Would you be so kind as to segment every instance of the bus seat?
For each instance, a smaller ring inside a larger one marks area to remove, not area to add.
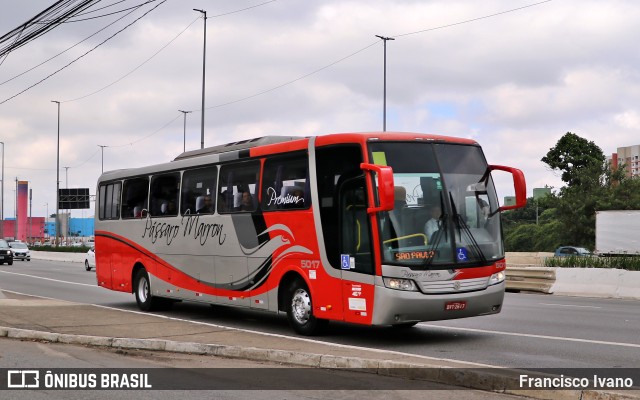
[[[140,206],[135,206],[133,209],[133,216],[134,218],[141,217],[142,213],[142,207]]]
[[[167,201],[163,201],[161,204],[160,209],[160,213],[163,215],[167,213],[168,206],[168,202]]]
[[[242,192],[240,192],[235,194],[234,195],[234,199],[233,203],[234,209],[238,209],[241,206],[242,202]]]
[[[195,211],[201,210],[204,206],[204,202],[205,196],[199,196],[196,198],[195,205]]]

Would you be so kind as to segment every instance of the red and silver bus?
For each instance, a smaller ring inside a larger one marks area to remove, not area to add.
[[[105,172],[98,181],[96,206],[95,241],[97,282],[100,287],[134,294],[139,308],[148,312],[184,300],[286,313],[292,328],[301,335],[317,334],[330,320],[369,325],[411,326],[421,321],[450,319],[500,313],[505,289],[505,261],[500,212],[526,204],[526,191],[523,173],[515,168],[488,164],[478,143],[468,139],[425,134],[376,132],[339,134],[311,137],[265,137],[185,152],[170,162],[146,167]],[[512,175],[516,204],[500,207],[492,176],[495,169]]]

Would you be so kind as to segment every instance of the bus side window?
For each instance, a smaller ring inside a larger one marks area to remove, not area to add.
[[[123,199],[121,207],[121,215],[123,219],[140,218],[144,217],[148,209],[148,202],[149,180],[146,176],[143,178],[134,178],[125,180],[123,187]]]
[[[151,216],[177,216],[177,211],[178,193],[180,181],[180,173],[171,173],[169,174],[156,175],[151,178],[150,201],[150,212]]]
[[[259,161],[250,161],[248,162],[238,163],[221,166],[218,193],[217,197],[219,198],[218,209],[218,213],[241,212],[251,212],[257,210],[257,189],[259,181],[260,165]]]
[[[265,163],[262,192],[262,209],[266,211],[292,209],[307,209],[311,206],[311,201],[308,171],[308,157],[306,153],[300,153],[295,155],[274,157],[267,159]]]
[[[121,188],[121,182],[114,182],[116,183],[101,184],[99,192],[99,218],[103,220],[119,219],[120,192]]]
[[[202,215],[212,213],[215,209],[215,197],[213,194],[215,190],[217,178],[217,166],[210,166],[208,167],[186,170],[183,174],[181,193],[181,214],[196,214],[199,210]],[[208,207],[205,207],[205,199],[208,195],[209,201]]]

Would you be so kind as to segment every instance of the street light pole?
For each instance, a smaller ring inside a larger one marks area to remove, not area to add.
[[[58,117],[57,120],[57,165],[56,172],[57,170],[56,187],[56,210],[55,219],[56,243],[56,247],[58,246],[59,238],[58,213],[59,215],[59,184],[60,180],[59,175],[59,164],[60,142],[60,101],[51,101],[57,104]]]
[[[183,113],[184,117],[183,139],[183,152],[187,151],[186,150],[186,115],[187,113],[191,113],[192,111],[177,110],[182,113]]]
[[[383,131],[386,131],[386,45],[387,41],[391,40],[395,40],[394,38],[390,37],[386,37],[378,35],[374,35],[377,37],[383,40],[384,46],[384,52],[383,83]]]
[[[204,147],[204,125],[205,103],[205,84],[206,50],[206,28],[207,26],[206,21],[207,19],[205,10],[195,9],[192,10],[197,11],[203,14],[204,24],[204,35],[203,58],[203,63],[202,86],[202,95],[201,118],[201,149],[205,148]]]
[[[99,145],[97,146],[101,147],[102,153],[101,161],[102,163],[102,167],[101,171],[103,174],[104,170],[104,148],[109,146],[105,145]]]

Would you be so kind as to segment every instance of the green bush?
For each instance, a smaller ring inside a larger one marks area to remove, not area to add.
[[[30,250],[38,251],[59,252],[82,253],[86,253],[90,247],[88,246],[75,247],[71,246],[61,246],[57,247],[55,246],[48,245],[44,246],[30,246]]]
[[[598,256],[588,257],[571,256],[561,257],[550,257],[545,259],[543,263],[545,267],[585,268],[603,268],[622,269],[632,271],[640,271],[640,256],[623,255],[625,256],[609,257],[596,257]]]

